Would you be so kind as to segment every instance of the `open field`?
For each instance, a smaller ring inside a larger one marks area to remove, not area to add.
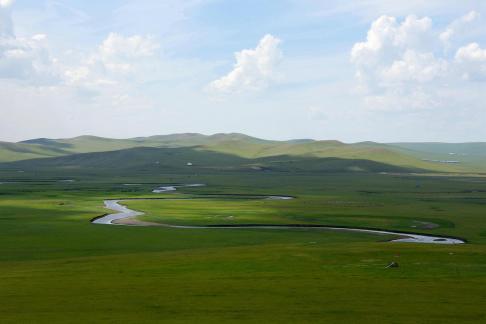
[[[134,174],[107,178],[86,175],[69,177],[45,173],[34,178],[29,174],[4,171],[1,176],[9,181],[0,185],[0,265],[0,298],[2,302],[2,322],[194,322],[355,322],[358,317],[361,323],[415,323],[480,322],[486,320],[483,302],[486,298],[486,225],[484,213],[486,202],[486,178],[397,176],[370,174],[335,173],[310,175],[233,173],[188,175],[162,174],[145,177]],[[229,231],[107,226],[90,224],[90,219],[105,212],[102,202],[105,198],[144,197],[180,198],[204,195],[250,194],[258,195],[292,195],[298,198],[290,201],[223,199],[214,200],[170,201],[149,200],[128,202],[129,207],[146,212],[144,220],[178,223],[234,223],[243,222],[274,223],[303,223],[362,226],[466,237],[470,244],[453,246],[388,243],[388,236],[326,231],[296,230],[233,229]],[[183,188],[174,193],[154,194],[150,191],[163,183],[207,183],[207,187]],[[401,266],[396,269],[384,269],[393,260]]]

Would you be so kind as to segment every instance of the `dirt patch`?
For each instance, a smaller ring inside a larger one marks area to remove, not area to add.
[[[143,221],[139,220],[135,217],[127,217],[129,218],[124,218],[112,221],[113,224],[120,225],[140,226],[162,226],[161,224],[150,222]]]

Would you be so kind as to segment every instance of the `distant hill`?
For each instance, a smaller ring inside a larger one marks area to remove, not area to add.
[[[417,158],[417,159],[431,161],[436,164],[456,164],[458,168],[477,171],[486,172],[486,143],[481,142],[461,143],[441,143],[425,142],[423,143],[394,143],[388,144],[388,146],[400,153]]]
[[[237,133],[206,135],[195,133],[161,135],[123,139],[115,139],[92,136],[82,136],[66,139],[52,139],[42,138],[29,140],[17,143],[0,143],[0,162],[7,162],[40,158],[47,158],[85,153],[107,152],[138,148],[190,148],[194,151],[219,153],[230,156],[253,160],[263,158],[281,156],[298,157],[307,159],[312,158],[332,158],[354,160],[366,160],[405,168],[444,172],[486,172],[486,143],[468,143],[458,144],[436,143],[394,143],[386,144],[371,142],[365,142],[348,144],[337,141],[318,141],[310,139],[300,139],[284,141],[265,140]]]
[[[66,153],[65,151],[52,147],[41,145],[35,144],[13,143],[4,142],[0,142],[0,162],[16,161],[21,160],[37,158],[44,157],[52,157],[56,156],[65,155]]]
[[[75,154],[51,158],[32,159],[0,164],[0,170],[16,170],[40,172],[53,172],[60,173],[66,171],[72,174],[87,173],[91,174],[108,173],[138,174],[143,173],[151,174],[166,173],[206,173],[230,171],[235,172],[243,171],[256,173],[261,172],[402,172],[421,171],[417,169],[410,169],[362,159],[352,159],[326,158],[282,155],[260,158],[244,158],[236,155],[204,150],[194,147],[172,148],[159,148],[142,147],[113,151]]]

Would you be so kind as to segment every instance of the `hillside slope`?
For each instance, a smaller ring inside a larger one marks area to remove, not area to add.
[[[32,144],[16,143],[0,142],[0,162],[16,161],[21,160],[38,158],[59,156],[67,154],[66,152],[61,149],[58,149],[54,147],[47,147],[43,145]]]
[[[357,160],[367,160],[401,167],[441,172],[486,172],[486,143],[471,143],[457,144],[435,143],[396,143],[386,144],[367,142],[348,144],[337,141],[317,141],[308,139],[283,141],[264,140],[238,133],[207,135],[195,133],[162,135],[124,139],[114,139],[92,136],[83,136],[67,139],[49,139],[43,138],[30,140],[18,143],[0,143],[0,162],[6,162],[37,158],[45,158],[83,153],[105,152],[137,148],[192,148],[196,150],[218,153],[248,159],[254,159],[281,156],[308,158],[332,158]],[[453,161],[456,163],[444,163],[448,161]]]
[[[243,171],[248,172],[403,172],[420,171],[416,169],[409,169],[368,160],[310,157],[282,155],[262,158],[246,158],[235,155],[203,150],[194,147],[180,148],[152,148],[142,147],[113,151],[75,154],[57,157],[26,160],[0,164],[0,171],[12,170],[26,172],[48,172],[77,174],[84,173],[96,174],[100,173],[127,174],[147,173],[149,174],[168,173],[172,172],[193,174],[230,171],[235,172]]]
[[[455,165],[458,169],[467,170],[474,170],[480,172],[486,172],[486,143],[479,142],[473,143],[441,143],[425,142],[423,143],[394,143],[388,144],[388,147],[400,153],[422,160],[431,161],[435,164],[444,164]]]

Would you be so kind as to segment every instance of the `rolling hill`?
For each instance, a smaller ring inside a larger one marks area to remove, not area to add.
[[[162,135],[124,139],[114,139],[92,136],[82,136],[66,139],[52,139],[42,138],[29,140],[17,143],[0,143],[0,162],[10,162],[42,158],[65,157],[83,153],[98,153],[118,151],[137,152],[128,149],[143,148],[153,148],[170,150],[180,148],[190,148],[191,155],[200,152],[200,156],[205,156],[208,152],[219,153],[213,156],[238,158],[259,163],[259,159],[272,158],[276,160],[286,159],[317,160],[332,158],[344,160],[365,160],[408,169],[416,169],[441,172],[486,172],[486,143],[465,143],[459,144],[437,143],[396,143],[386,144],[371,142],[365,142],[349,144],[336,141],[319,141],[308,139],[281,141],[265,140],[237,133],[206,135],[195,133]],[[159,151],[151,150],[153,154],[157,155]]]
[[[51,157],[65,155],[66,152],[57,148],[48,146],[23,143],[18,143],[0,142],[0,162],[5,162],[39,158],[44,157],[46,158]]]
[[[307,156],[296,156],[282,155],[258,158],[246,158],[235,155],[205,150],[193,147],[168,148],[139,147],[114,151],[86,153],[82,153],[56,157],[25,160],[0,164],[1,171],[44,172],[79,174],[83,173],[96,174],[137,174],[182,173],[193,174],[219,172],[251,172],[255,173],[262,172],[404,172],[421,171],[417,169],[406,168],[363,159],[324,158]]]

